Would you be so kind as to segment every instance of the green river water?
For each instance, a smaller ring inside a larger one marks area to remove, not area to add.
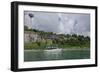
[[[24,53],[24,61],[26,62],[30,61],[28,62],[33,61],[43,61],[56,60],[65,60],[78,59],[89,59],[90,57],[90,50],[89,49],[81,50],[74,49],[70,50],[64,49],[54,49],[50,50],[25,50]]]

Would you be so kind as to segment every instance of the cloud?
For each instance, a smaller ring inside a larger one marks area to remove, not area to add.
[[[75,34],[73,33],[82,35],[86,36],[89,36],[90,34],[90,14],[82,14],[76,13],[78,14],[72,13],[58,13],[44,12],[36,12],[28,11],[24,11],[24,21],[25,25],[26,25],[32,28],[42,30],[48,32],[54,32],[58,34]],[[32,18],[29,17],[29,13],[33,14],[35,16]]]

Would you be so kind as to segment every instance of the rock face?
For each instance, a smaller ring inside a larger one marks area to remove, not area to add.
[[[38,34],[41,32],[28,31],[24,31],[24,42],[26,43],[39,41],[50,40],[58,39],[58,36],[56,35],[51,34],[53,35],[50,34],[48,36],[46,33],[42,34]]]
[[[24,34],[24,41],[25,43],[32,42],[36,42],[38,38],[38,35],[36,33],[29,31],[25,31]]]

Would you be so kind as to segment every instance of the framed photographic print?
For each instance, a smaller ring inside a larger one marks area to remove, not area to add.
[[[71,68],[88,67],[97,66],[97,7],[95,6],[90,6],[74,5],[56,4],[42,3],[22,2],[12,2],[11,5],[11,70],[14,71],[22,71],[39,70],[54,69]]]

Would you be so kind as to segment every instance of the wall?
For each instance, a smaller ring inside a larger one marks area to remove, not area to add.
[[[0,0],[0,73],[12,73],[10,70],[10,52],[11,54],[10,49],[10,27],[11,29],[10,24],[10,18],[11,20],[10,16],[11,18],[10,9],[10,2],[14,0]],[[70,4],[74,4],[87,5],[98,5],[99,9],[100,9],[100,5],[99,4],[100,0],[23,0],[26,1],[30,1],[39,2],[54,3]],[[70,73],[78,73],[82,72],[80,73],[85,73],[89,72],[98,73],[100,70],[99,71],[100,66],[96,67],[86,68],[81,68],[67,69],[53,70],[37,71],[34,72],[38,73],[56,73],[54,72],[58,73],[62,73],[60,72],[67,73],[65,72]],[[100,65],[100,58],[99,57],[98,61]],[[98,29],[100,26],[100,25],[98,25]],[[100,50],[99,48],[98,52],[100,52]],[[100,37],[100,34],[97,36]],[[98,13],[100,13],[100,10],[99,11]],[[100,16],[100,14],[97,15]],[[100,56],[100,53],[98,55]],[[32,71],[29,72],[32,73]],[[98,19],[100,18],[99,16]],[[99,21],[98,24],[100,23]],[[100,40],[99,38],[98,40]],[[100,29],[99,30],[100,32]]]

